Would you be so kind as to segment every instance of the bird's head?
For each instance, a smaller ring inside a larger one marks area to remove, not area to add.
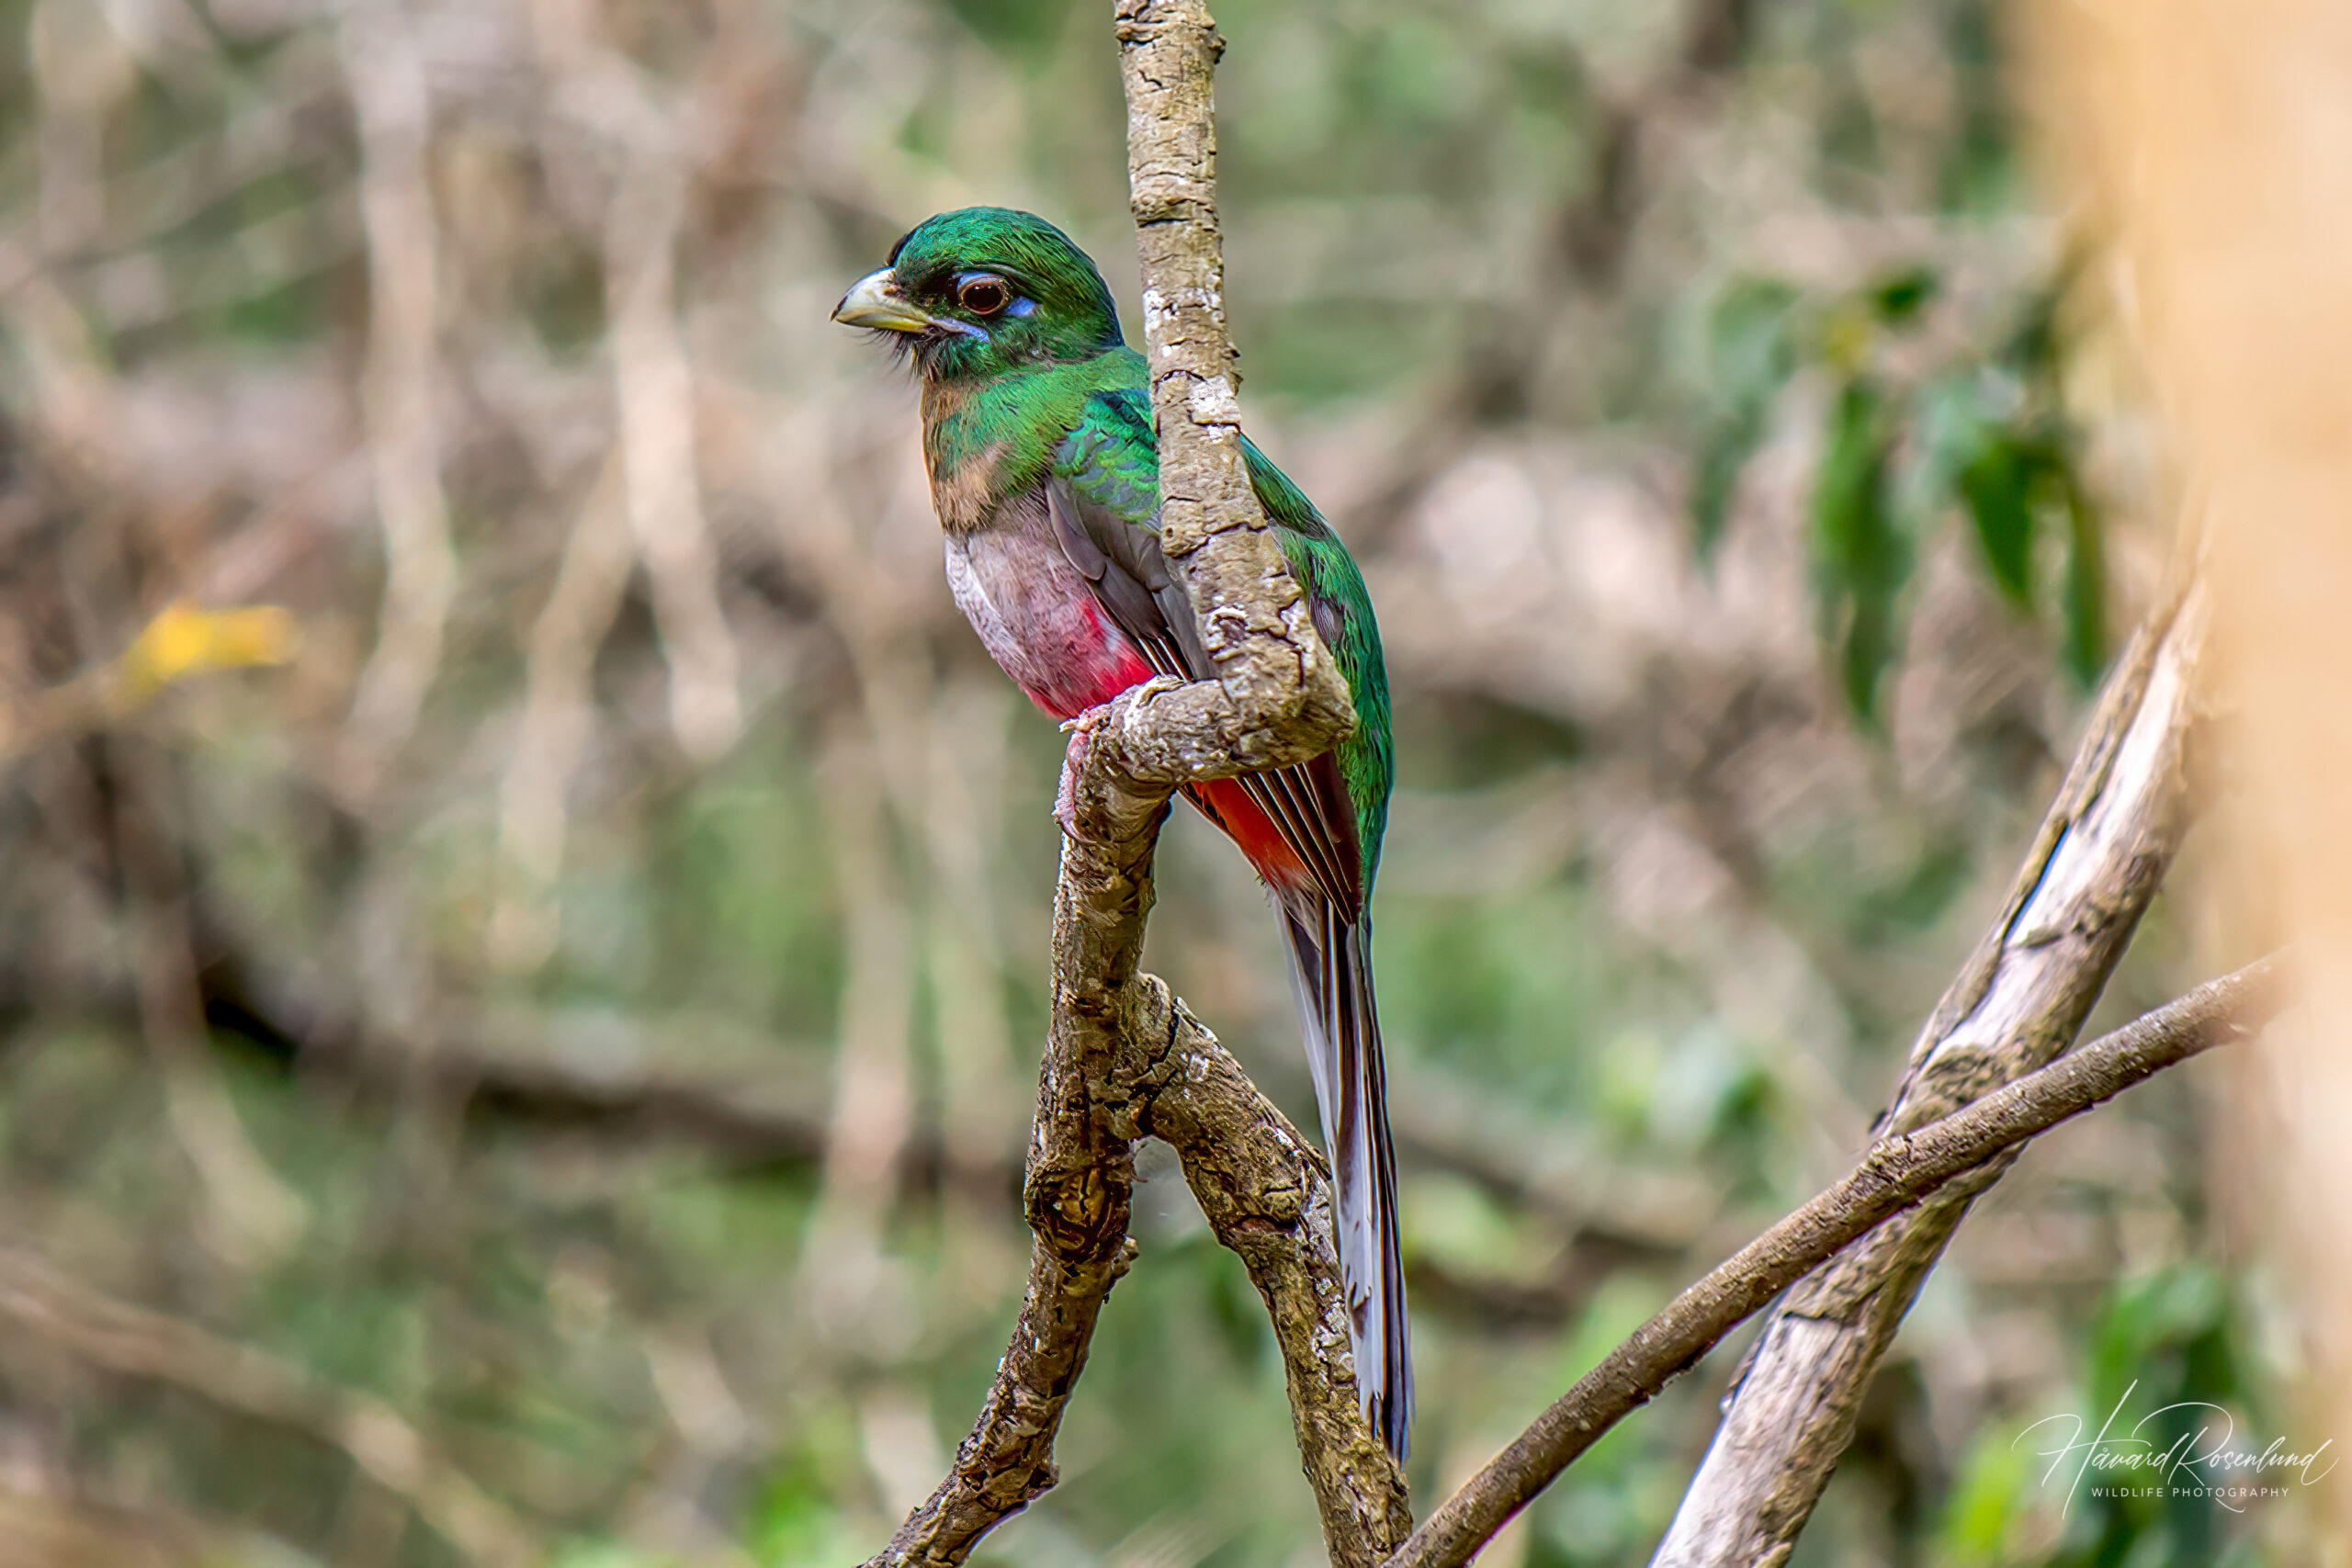
[[[1091,260],[1061,231],[1035,215],[1005,209],[971,208],[933,216],[908,233],[892,250],[887,265],[854,283],[831,314],[835,321],[888,333],[894,347],[910,354],[922,378],[934,382],[994,374],[1026,364],[1078,361],[1093,357],[1123,343],[1111,292]]]

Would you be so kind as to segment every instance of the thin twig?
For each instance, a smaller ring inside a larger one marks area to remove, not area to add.
[[[740,737],[739,655],[718,596],[719,562],[705,513],[697,468],[694,375],[674,305],[676,249],[684,218],[687,173],[666,147],[637,147],[611,200],[605,241],[610,336],[629,519],[646,570],[663,652],[670,667],[670,712],[673,734],[685,753],[705,762],[725,753]]]
[[[554,83],[555,125],[579,141],[563,151],[614,166],[599,242],[605,270],[608,337],[628,521],[647,578],[662,652],[670,671],[669,711],[673,734],[687,756],[707,762],[731,748],[741,734],[739,650],[719,599],[719,559],[706,512],[697,461],[696,377],[673,296],[695,159],[709,128],[696,122],[690,100],[675,106],[659,100],[644,73],[605,38],[597,5],[536,6],[531,18],[543,69]]]
[[[2259,1029],[2280,1003],[2277,960],[2267,959],[2212,981],[1934,1123],[1881,1138],[1844,1179],[1770,1229],[1692,1286],[1612,1351],[1442,1506],[1383,1568],[1457,1568],[1576,1458],[1791,1283],[1878,1225],[1950,1184],[1996,1169],[2018,1145],[2178,1062]]]
[[[560,931],[559,883],[563,867],[569,819],[569,795],[576,768],[594,737],[597,716],[593,691],[594,659],[622,606],[633,558],[622,508],[620,463],[614,456],[594,481],[566,539],[549,597],[533,625],[528,645],[525,707],[499,792],[498,892],[487,934],[491,962],[512,972],[532,972],[553,954]]]
[[[137,735],[123,735],[109,746],[115,852],[121,873],[132,984],[139,1017],[162,1088],[165,1120],[198,1180],[202,1235],[220,1255],[249,1267],[281,1257],[298,1242],[310,1219],[309,1206],[273,1169],[248,1137],[209,1043],[188,923],[187,878],[177,826],[178,806],[155,748]]]
[[[458,571],[441,479],[435,389],[438,242],[426,164],[431,117],[430,93],[410,19],[387,4],[356,6],[343,25],[343,57],[361,139],[361,208],[368,241],[370,317],[363,399],[387,566],[378,640],[358,682],[340,765],[340,784],[350,801],[366,801],[411,733],[438,666]]]

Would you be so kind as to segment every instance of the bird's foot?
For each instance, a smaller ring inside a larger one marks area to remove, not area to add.
[[[1087,762],[1093,731],[1109,717],[1108,704],[1092,707],[1062,723],[1061,729],[1069,736],[1057,792],[1052,816],[1065,836],[1074,840],[1080,838],[1077,823],[1079,782]]]
[[[1117,694],[1110,702],[1090,708],[1061,723],[1060,728],[1069,736],[1054,807],[1054,818],[1067,838],[1078,841],[1090,837],[1079,829],[1080,791],[1085,773],[1092,763],[1093,733],[1108,724],[1119,728],[1125,722],[1122,706],[1131,708],[1170,692],[1181,690],[1188,683],[1173,676],[1156,676]],[[1114,795],[1133,795],[1141,799],[1140,790],[1148,788],[1122,777],[1097,777],[1093,789]],[[1166,791],[1152,792],[1146,804],[1156,807]],[[1097,799],[1095,817],[1102,819],[1103,802]],[[1124,837],[1122,832],[1112,830],[1111,838]],[[1114,808],[1113,818],[1123,815]]]

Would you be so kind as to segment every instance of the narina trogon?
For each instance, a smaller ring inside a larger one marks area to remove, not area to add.
[[[1109,288],[1092,261],[1057,228],[1026,212],[977,207],[930,218],[898,242],[885,267],[856,282],[833,312],[834,321],[886,333],[920,374],[923,447],[954,598],[1000,666],[1048,716],[1070,719],[1157,674],[1190,681],[1216,679],[1189,603],[1160,554],[1156,437],[1144,357],[1125,345]],[[1373,609],[1356,563],[1304,493],[1246,440],[1247,470],[1316,625],[1350,686],[1359,726],[1334,750],[1301,765],[1186,787],[1190,802],[1234,841],[1268,887],[1284,927],[1336,1196],[1336,1249],[1350,1303],[1356,1374],[1367,1416],[1394,1453],[1405,1454],[1412,1398],[1394,1171],[1368,945],[1368,914],[1394,770],[1388,696]]]

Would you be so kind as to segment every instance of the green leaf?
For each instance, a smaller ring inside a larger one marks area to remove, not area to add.
[[[1957,481],[1994,580],[2005,596],[2020,609],[2031,609],[2031,560],[2034,525],[2031,491],[2038,463],[2007,430],[1985,428],[1974,450],[1959,470]]]
[[[2071,471],[2063,475],[2068,533],[2068,554],[2064,602],[2065,665],[2086,688],[2096,682],[2107,661],[2106,585],[2103,521]]]
[[[1690,502],[1694,545],[1701,560],[1711,560],[1721,538],[1740,477],[1760,442],[1766,423],[1760,414],[1751,415],[1744,412],[1711,421],[1693,468]]]
[[[1717,407],[1708,421],[1693,467],[1690,508],[1695,547],[1702,559],[1711,558],[1724,529],[1740,475],[1768,430],[1770,409],[1796,366],[1790,323],[1799,296],[1793,288],[1774,278],[1743,278],[1729,284],[1709,312],[1706,344],[1707,376]]]
[[[1995,1422],[1983,1427],[1971,1443],[1944,1509],[1939,1560],[1948,1568],[1984,1568],[2016,1560],[2010,1538],[2015,1525],[2036,1496],[2032,1450],[2019,1445],[2018,1429],[2007,1422]]]
[[[1871,291],[1872,302],[1881,320],[1890,325],[1905,324],[1917,316],[1939,290],[1939,279],[1931,268],[1923,264],[1904,269],[1881,281]]]
[[[1825,637],[1835,649],[1841,687],[1851,713],[1866,724],[1876,726],[1878,690],[1900,642],[1895,600],[1909,570],[1908,550],[1894,523],[1887,488],[1892,433],[1881,389],[1864,376],[1847,379],[1833,409],[1813,494],[1813,541]]]
[[[1792,285],[1771,277],[1745,277],[1728,285],[1711,309],[1708,337],[1711,367],[1720,378],[1718,385],[1727,390],[1776,389],[1790,371],[1790,355],[1787,324],[1800,296]]]
[[[2062,282],[2032,295],[1997,357],[2029,381],[2046,382],[2057,376],[2061,347],[2058,327],[2058,312],[2064,288]]]

